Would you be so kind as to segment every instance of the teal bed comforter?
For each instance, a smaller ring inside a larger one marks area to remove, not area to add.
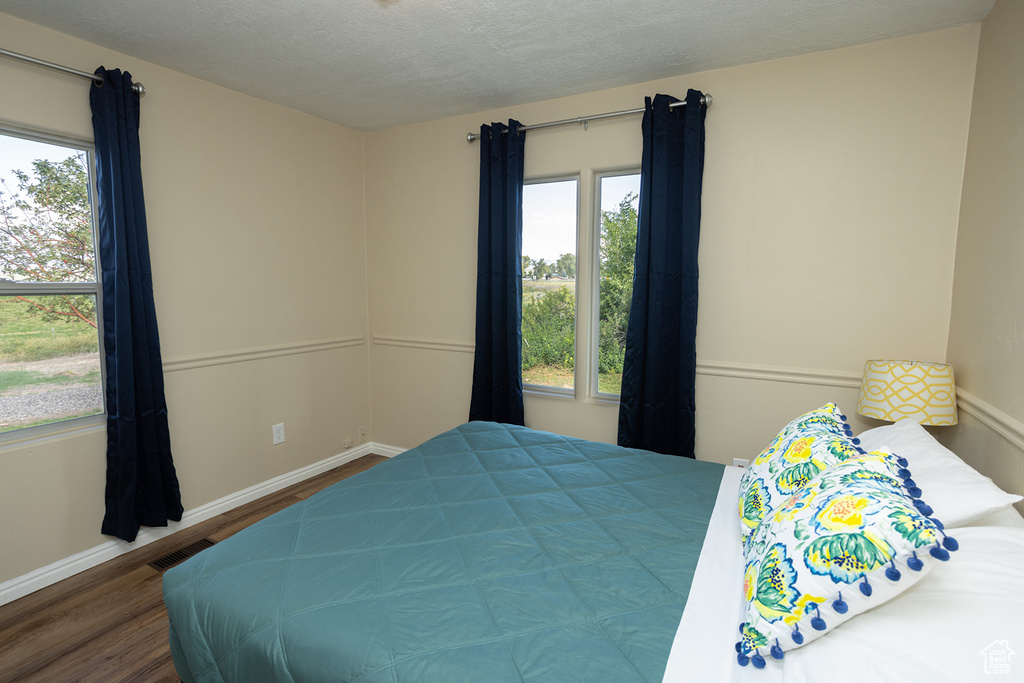
[[[242,531],[165,573],[164,588],[174,663],[184,682],[339,681],[357,682],[661,681],[722,476],[723,466],[491,423],[473,422],[444,433],[411,450],[333,486]]]

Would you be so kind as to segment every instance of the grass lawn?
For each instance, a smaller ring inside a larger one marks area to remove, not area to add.
[[[575,286],[576,282],[574,279],[552,280],[539,279],[535,280],[531,279],[523,279],[523,291],[549,291],[561,287],[567,287],[575,291]]]
[[[527,369],[523,369],[522,374],[524,384],[533,384],[552,387],[573,388],[574,384],[574,373],[572,369],[541,365]],[[601,393],[619,394],[621,386],[622,377],[621,373],[603,373],[598,375],[598,388]]]
[[[552,387],[569,388],[573,388],[574,382],[574,373],[572,369],[543,365],[539,365],[522,371],[523,383]]]
[[[545,293],[563,287],[570,289],[570,291],[575,292],[576,280],[548,280],[540,279],[536,280],[528,279],[523,279],[522,283],[523,287],[523,298],[524,302],[541,297]]]
[[[27,303],[6,299],[0,301],[0,362],[23,361],[34,361],[81,353],[98,353],[98,334],[96,329],[80,321],[67,322],[61,321],[49,322],[43,320],[41,316],[29,314]]]
[[[609,393],[619,395],[621,390],[622,377],[622,373],[602,373],[598,375],[599,392],[604,393]]]
[[[100,380],[100,373],[94,370],[83,375],[66,373],[50,374],[28,370],[5,370],[0,365],[0,394],[13,388],[42,384],[49,385],[62,385],[98,384]]]

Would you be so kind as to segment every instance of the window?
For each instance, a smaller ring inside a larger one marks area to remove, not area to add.
[[[101,289],[98,282],[91,177],[91,151],[83,144],[43,137],[0,128],[0,433],[103,413],[103,373],[99,342]]]
[[[524,384],[573,391],[575,377],[576,277],[576,259],[578,212],[578,178],[531,182],[524,185],[522,250],[523,286],[522,319],[523,352],[522,369]]]
[[[640,174],[634,172],[597,174],[597,205],[601,208],[597,217],[598,249],[597,341],[596,368],[598,394],[620,394],[625,343],[631,299],[637,234],[637,217],[640,183]]]

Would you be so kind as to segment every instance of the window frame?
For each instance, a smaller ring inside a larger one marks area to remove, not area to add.
[[[573,387],[554,387],[523,382],[523,393],[531,395],[574,400],[576,396],[576,388],[580,378],[579,368],[580,364],[580,340],[579,336],[580,328],[580,307],[579,303],[580,281],[580,219],[582,178],[580,173],[566,174],[537,176],[524,179],[524,194],[526,186],[560,182],[572,181],[576,182],[575,231],[575,254],[577,261],[577,274],[574,290],[576,301],[575,315],[574,350]],[[522,310],[520,310],[520,334],[522,334]]]
[[[29,128],[0,120],[0,135],[68,148],[77,151],[85,152],[88,178],[87,187],[92,226],[94,274],[95,282],[28,282],[24,283],[0,282],[0,296],[14,295],[41,296],[66,294],[75,295],[91,295],[95,297],[101,395],[103,404],[101,413],[82,417],[58,420],[41,425],[20,428],[0,433],[0,446],[78,430],[104,424],[108,416],[105,391],[107,374],[103,333],[104,325],[102,274],[99,249],[98,222],[98,196],[96,186],[96,166],[94,141],[39,129]]]
[[[587,398],[592,401],[618,405],[620,401],[620,393],[600,392],[599,387],[600,308],[601,229],[603,218],[601,206],[602,200],[601,191],[603,178],[641,175],[641,169],[638,165],[601,170],[595,170],[593,174],[593,207],[591,224],[590,313],[588,341],[589,345],[588,381],[589,387]]]

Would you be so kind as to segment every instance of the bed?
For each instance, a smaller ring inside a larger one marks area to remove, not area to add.
[[[935,619],[931,590],[949,593],[949,582],[972,585],[965,601],[961,624],[979,618],[992,635],[994,658],[1021,629],[1008,618],[1010,587],[1024,583],[1024,527],[1010,505],[1017,499],[993,486],[973,496],[986,502],[955,513],[983,526],[957,530],[957,557],[884,604],[760,669],[738,665],[736,626],[743,616],[744,544],[737,525],[737,490],[750,473],[722,465],[613,446],[506,425],[476,422],[457,427],[254,525],[166,572],[163,586],[175,666],[184,681],[616,681],[818,680],[847,638],[856,638],[863,622],[871,642],[908,610],[914,619]],[[877,656],[854,671],[877,673]],[[981,672],[983,655],[973,654],[968,670]],[[876,438],[897,444],[904,435],[889,431]],[[960,469],[929,481],[963,478]],[[937,653],[937,672],[950,670]],[[986,571],[984,582],[969,572]],[[925,606],[904,609],[914,599]],[[908,647],[917,642],[900,632]]]

